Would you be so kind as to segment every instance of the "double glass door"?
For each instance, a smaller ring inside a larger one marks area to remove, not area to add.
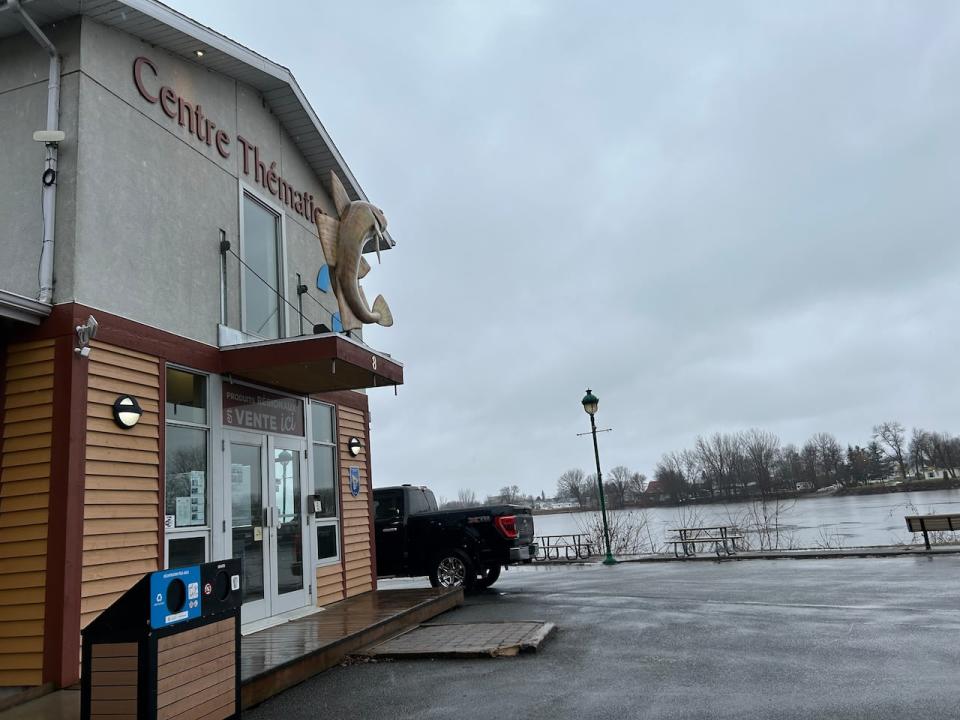
[[[244,587],[242,622],[248,622],[308,605],[308,580],[305,559],[310,558],[305,523],[305,444],[303,440],[232,431],[227,433],[225,466],[229,473],[228,524],[230,528],[231,556],[243,559]]]

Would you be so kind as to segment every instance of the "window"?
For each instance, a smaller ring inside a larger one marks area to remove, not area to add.
[[[209,420],[207,410],[207,380],[206,376],[168,366],[166,374],[165,483],[164,508],[168,567],[200,563],[206,560],[209,530],[208,453]]]
[[[329,405],[313,402],[311,406],[313,464],[313,478],[314,512],[317,536],[317,560],[321,562],[334,561],[339,557],[338,524],[338,477],[336,463],[336,454],[334,408]]]
[[[283,291],[281,283],[281,224],[279,215],[249,195],[244,194],[242,217],[242,252],[245,265],[242,269],[243,286],[243,331],[267,339],[278,338],[282,336],[284,311],[281,299]]]
[[[402,492],[382,492],[373,499],[375,521],[384,522],[390,522],[400,518],[401,513],[402,499]]]

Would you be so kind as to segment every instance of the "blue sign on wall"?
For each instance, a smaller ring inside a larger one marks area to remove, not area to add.
[[[159,571],[151,574],[150,581],[151,604],[150,613],[150,625],[155,629],[161,628],[184,621],[197,618],[201,616],[200,599],[200,566],[190,566]]]
[[[360,489],[360,484],[359,467],[354,466],[349,468],[349,484],[351,495],[355,497],[359,495]]]

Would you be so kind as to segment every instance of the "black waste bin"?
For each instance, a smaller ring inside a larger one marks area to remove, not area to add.
[[[81,720],[132,718],[140,720],[162,720],[184,717],[220,720],[240,718],[240,621],[242,568],[240,559],[235,559],[164,570],[145,575],[82,631]]]

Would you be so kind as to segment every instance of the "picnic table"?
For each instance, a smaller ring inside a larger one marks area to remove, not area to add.
[[[542,561],[551,560],[561,560],[561,551],[565,560],[585,560],[595,554],[593,546],[587,534],[567,534],[565,535],[546,535],[537,537],[537,553],[534,559]]]
[[[696,555],[697,545],[713,545],[718,558],[724,555],[731,556],[736,553],[736,540],[742,540],[743,536],[737,527],[733,526],[717,525],[713,526],[672,528],[668,532],[677,533],[676,537],[668,538],[668,543],[673,543],[675,556],[679,558],[681,549],[684,557],[691,557]]]

